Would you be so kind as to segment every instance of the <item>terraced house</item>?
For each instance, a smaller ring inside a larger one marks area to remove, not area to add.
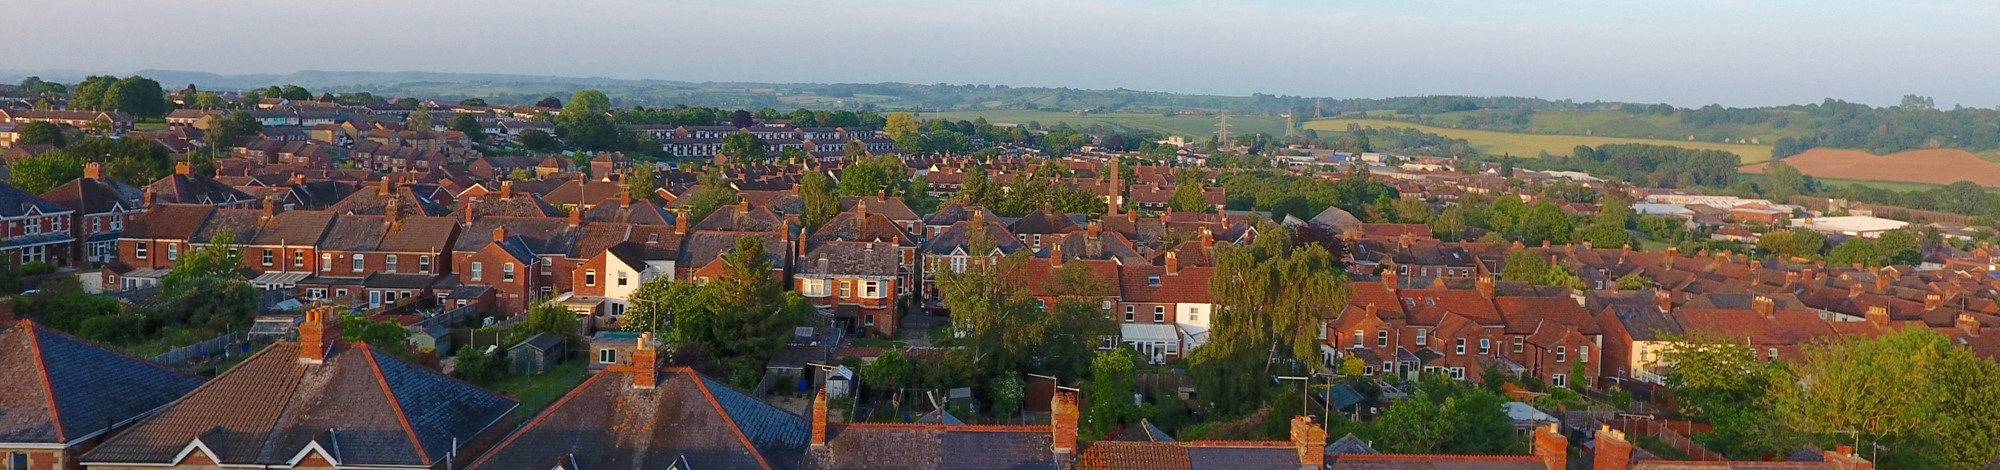
[[[40,262],[62,267],[70,264],[76,238],[72,233],[73,217],[76,211],[4,183],[0,183],[0,250],[4,250],[9,262],[17,266],[24,263]]]

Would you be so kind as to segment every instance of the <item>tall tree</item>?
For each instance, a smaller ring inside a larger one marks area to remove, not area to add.
[[[1319,356],[1316,344],[1322,309],[1327,305],[1341,305],[1347,296],[1346,279],[1329,253],[1317,244],[1298,246],[1293,243],[1291,230],[1265,220],[1260,225],[1260,236],[1248,246],[1216,248],[1216,267],[1209,286],[1215,301],[1210,343],[1192,354],[1195,383],[1212,410],[1227,416],[1248,412],[1247,407],[1262,401],[1270,386],[1273,368],[1282,362],[1289,370],[1317,360]]]
[[[17,145],[51,145],[58,148],[64,147],[68,142],[61,127],[55,124],[46,122],[31,122],[20,125],[15,131],[19,136]]]
[[[32,194],[41,194],[82,176],[84,159],[64,150],[53,150],[39,155],[17,161],[9,166],[12,186]]]
[[[804,207],[800,218],[808,233],[815,233],[822,225],[840,212],[839,196],[834,190],[834,181],[822,171],[810,171],[801,180],[798,192]]]
[[[923,147],[922,137],[919,124],[912,114],[904,112],[889,113],[884,129],[885,133],[896,143],[898,147],[913,153],[918,153]]]
[[[1127,421],[1135,417],[1137,410],[1132,399],[1136,381],[1134,359],[1123,348],[1099,352],[1091,365],[1091,381],[1089,385],[1090,398],[1087,416],[1089,435],[1095,437],[1108,436],[1113,430],[1125,425]]]
[[[723,138],[721,153],[734,161],[747,162],[761,162],[767,158],[767,143],[761,138],[751,133],[734,133]]]
[[[467,138],[475,142],[483,141],[488,136],[485,132],[485,128],[472,113],[461,112],[455,114],[448,123],[447,128],[451,130],[455,130],[465,134]]]
[[[142,119],[150,119],[162,117],[167,113],[168,107],[165,94],[159,82],[143,77],[135,75],[119,80],[113,84],[111,90],[105,97],[105,107],[122,111]]]
[[[700,188],[688,197],[686,217],[690,217],[690,226],[698,223],[716,210],[725,205],[737,203],[740,199],[738,192],[718,169],[711,169],[698,178]]]
[[[430,131],[434,129],[429,107],[419,106],[415,110],[406,116],[405,124],[408,129],[422,131]]]

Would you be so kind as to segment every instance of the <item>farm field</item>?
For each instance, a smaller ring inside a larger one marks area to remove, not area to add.
[[[1216,116],[1167,116],[1149,113],[1118,113],[1078,114],[1069,112],[1009,109],[992,110],[929,112],[920,114],[919,118],[941,118],[955,120],[971,120],[982,116],[994,124],[1007,123],[1025,125],[1030,122],[1039,122],[1045,127],[1065,122],[1072,126],[1081,127],[1096,125],[1127,129],[1140,129],[1156,131],[1169,135],[1203,138],[1214,135],[1218,120]],[[1284,118],[1271,116],[1230,116],[1231,134],[1240,135],[1259,132],[1279,136],[1284,136]]]
[[[1544,110],[1533,113],[1527,126],[1532,132],[1542,133],[1642,138],[1669,140],[1685,140],[1690,136],[1706,141],[1717,142],[1722,135],[1735,139],[1754,139],[1761,144],[1770,144],[1783,137],[1798,137],[1809,134],[1809,122],[1815,119],[1802,112],[1791,112],[1784,120],[1785,126],[1779,127],[1770,122],[1755,124],[1718,124],[1703,128],[1681,121],[1680,115],[1636,114],[1612,110]],[[1427,121],[1444,126],[1456,126],[1468,117],[1477,117],[1512,111],[1506,110],[1487,109],[1483,110],[1452,112],[1427,116]],[[1512,128],[1495,128],[1490,130],[1513,132]]]
[[[1818,178],[1834,180],[1862,180],[1942,185],[1968,180],[1986,187],[2000,187],[2000,163],[1989,161],[1967,151],[1955,149],[1935,149],[1900,152],[1888,155],[1875,155],[1864,151],[1820,148],[1785,158],[1784,162],[1806,174]],[[1767,165],[1758,164],[1742,168],[1743,173],[1761,174]]]
[[[1767,145],[1731,144],[1697,141],[1629,138],[1558,134],[1528,134],[1496,131],[1443,128],[1390,120],[1340,118],[1309,121],[1303,126],[1323,133],[1344,132],[1350,123],[1366,127],[1391,128],[1412,128],[1449,137],[1466,139],[1477,149],[1486,154],[1509,154],[1517,156],[1534,157],[1545,151],[1553,155],[1568,155],[1576,145],[1596,146],[1610,144],[1636,143],[1732,152],[1738,155],[1743,163],[1755,163],[1770,160],[1771,147]]]

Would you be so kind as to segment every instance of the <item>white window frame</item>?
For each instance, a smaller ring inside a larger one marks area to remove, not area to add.
[[[1418,328],[1416,336],[1416,345],[1421,346],[1426,346],[1428,339],[1428,330],[1425,328]]]
[[[1512,340],[1512,351],[1515,353],[1520,353],[1524,352],[1524,337],[1516,336]]]
[[[483,273],[483,263],[476,261],[472,261],[469,266],[470,280],[474,282],[478,282],[482,281]]]
[[[1466,353],[1467,343],[1466,339],[1462,338],[1457,338],[1455,341],[1455,355],[1463,355]]]
[[[584,282],[585,286],[595,287],[596,285],[597,271],[593,269],[585,270],[584,277]]]
[[[365,255],[358,253],[350,255],[351,261],[351,272],[358,273],[366,271],[365,264]]]
[[[878,299],[883,297],[883,290],[880,281],[861,281],[861,297],[868,299]]]
[[[167,245],[168,250],[168,261],[176,261],[180,252],[178,243],[169,242]]]
[[[1578,356],[1579,362],[1588,364],[1589,360],[1589,345],[1580,345],[1578,351]]]
[[[628,271],[621,270],[617,272],[617,286],[624,287],[629,285],[629,275]]]
[[[598,359],[598,364],[617,364],[617,349],[613,348],[603,348],[599,350]]]
[[[398,256],[394,254],[387,254],[384,259],[385,263],[384,272],[391,273],[397,273],[399,270]]]
[[[260,261],[262,266],[272,266],[274,261],[274,253],[272,249],[266,248],[261,251]]]
[[[804,295],[808,297],[826,297],[828,294],[827,279],[804,279],[803,285]]]
[[[1353,330],[1353,338],[1352,347],[1357,348],[1361,348],[1363,344],[1364,330]]]
[[[1567,354],[1567,347],[1558,345],[1555,349],[1556,362],[1561,363],[1566,362]]]
[[[1162,306],[1154,306],[1154,323],[1164,323],[1166,319],[1165,315],[1166,311],[1166,307]]]
[[[148,259],[149,243],[145,241],[138,241],[135,245],[135,259]]]
[[[1490,352],[1490,339],[1484,338],[1479,339],[1479,355],[1488,355]]]
[[[1125,305],[1125,322],[1136,322],[1136,305]]]
[[[1555,387],[1567,387],[1568,384],[1567,375],[1562,373],[1557,373],[1551,375],[1551,385]]]
[[[1389,335],[1386,329],[1377,330],[1377,347],[1388,347],[1388,341]]]
[[[419,268],[421,273],[431,273],[431,255],[420,255],[419,260]]]
[[[503,263],[503,276],[502,278],[503,282],[514,282],[516,272],[514,263],[508,262],[510,263]]]

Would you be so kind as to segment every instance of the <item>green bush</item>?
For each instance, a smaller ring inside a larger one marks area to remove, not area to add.
[[[55,268],[51,265],[42,261],[32,261],[21,265],[20,270],[20,274],[31,276],[49,274],[54,272]]]

